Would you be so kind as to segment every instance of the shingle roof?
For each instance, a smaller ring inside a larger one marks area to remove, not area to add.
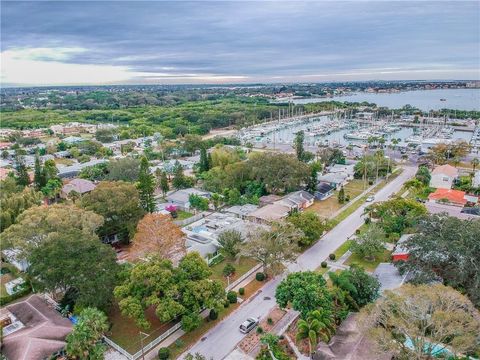
[[[450,165],[446,164],[447,165],[443,165],[436,168],[432,171],[432,174],[445,174],[452,177],[457,177],[458,175],[458,169]]]

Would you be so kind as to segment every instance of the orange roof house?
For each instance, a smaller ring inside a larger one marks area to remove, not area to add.
[[[445,201],[454,205],[464,206],[467,202],[464,191],[438,188],[435,192],[430,194],[428,198],[431,201],[441,202]]]

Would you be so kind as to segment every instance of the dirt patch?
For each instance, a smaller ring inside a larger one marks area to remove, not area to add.
[[[260,322],[259,326],[264,330],[261,334],[257,333],[256,329],[252,330],[240,343],[238,347],[246,353],[249,353],[258,345],[263,334],[270,332],[281,319],[285,316],[286,312],[277,307],[275,307],[268,315],[265,319]],[[269,318],[272,321],[268,321]]]
[[[298,330],[297,327],[298,317],[288,328],[286,332],[286,333],[295,344],[300,352],[305,356],[309,356],[309,346],[308,339],[297,340],[297,334]]]

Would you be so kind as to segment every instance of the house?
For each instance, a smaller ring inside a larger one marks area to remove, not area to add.
[[[167,196],[167,201],[178,206],[179,208],[187,210],[191,207],[190,206],[189,199],[190,195],[195,195],[203,197],[209,199],[212,193],[194,188],[189,188],[187,189],[183,189],[171,192]]]
[[[81,137],[70,136],[65,138],[61,141],[64,142],[66,144],[70,145],[74,145],[82,142],[86,140],[85,139]]]
[[[1,169],[0,167],[0,179],[1,181],[5,180],[8,176],[11,171],[12,173],[12,169],[7,169],[2,167]]]
[[[32,295],[26,299],[7,306],[9,321],[9,325],[3,328],[3,341],[2,354],[10,360],[24,360],[43,359],[50,358],[52,354],[64,348],[66,344],[65,341],[66,336],[72,331],[72,324],[68,319],[61,316],[59,312],[50,307],[43,298],[38,295]]]
[[[348,183],[349,179],[349,175],[345,172],[338,172],[334,173],[328,173],[324,175],[318,177],[317,179],[319,183],[326,183],[338,190],[343,186],[344,186]]]
[[[92,181],[77,178],[72,180],[68,183],[63,186],[61,192],[61,197],[65,198],[73,191],[81,195],[90,192],[94,190],[96,186]]]
[[[294,192],[289,194],[280,200],[276,201],[275,203],[286,206],[290,208],[290,210],[300,210],[305,209],[314,204],[315,196],[307,192],[308,191],[300,191]]]
[[[252,221],[259,223],[266,223],[283,219],[289,215],[291,209],[288,207],[279,203],[272,203],[274,204],[269,204],[254,211],[249,214],[247,218]]]
[[[279,200],[281,200],[281,198],[280,196],[271,194],[272,195],[268,195],[262,196],[259,198],[259,206],[261,207],[265,206],[269,204],[272,204]]]
[[[404,245],[407,240],[411,238],[414,234],[405,234],[400,237],[400,238],[397,243],[395,249],[392,254],[392,261],[406,261],[408,258],[409,252]]]
[[[351,163],[353,164],[335,164],[328,169],[329,174],[330,173],[344,173],[348,176],[347,177],[348,180],[352,180],[354,177],[355,169],[355,163]]]
[[[57,167],[59,171],[58,176],[61,178],[72,178],[77,176],[81,171],[84,168],[108,162],[108,160],[104,159],[94,159],[84,163],[77,163],[69,166],[65,166],[57,165]]]
[[[448,165],[443,165],[438,167],[433,170],[431,174],[430,187],[434,188],[445,189],[451,189],[453,182],[458,176],[458,171],[454,166]]]
[[[246,204],[244,205],[238,205],[232,206],[223,210],[226,213],[231,214],[241,219],[246,219],[248,215],[249,214],[258,209],[257,205],[250,204]]]
[[[2,253],[5,259],[6,260],[11,264],[21,271],[24,272],[28,269],[29,264],[26,260],[21,258],[20,254],[20,250],[16,249],[3,249]]]
[[[466,198],[466,195],[464,191],[448,189],[438,188],[435,192],[431,193],[428,197],[429,201],[436,202],[445,203],[449,203],[449,204],[463,207],[468,201]]]
[[[317,189],[314,194],[314,195],[317,200],[324,200],[332,196],[335,189],[334,187],[327,183],[320,183],[317,185]]]

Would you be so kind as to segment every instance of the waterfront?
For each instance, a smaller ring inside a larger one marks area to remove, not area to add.
[[[462,110],[475,110],[480,111],[480,89],[441,89],[437,90],[422,90],[393,93],[369,93],[363,92],[345,96],[338,96],[326,98],[316,98],[294,99],[294,104],[302,104],[316,102],[332,101],[361,102],[365,101],[390,108],[400,108],[409,104],[424,111],[437,110],[444,108]],[[440,99],[446,99],[442,102]]]

